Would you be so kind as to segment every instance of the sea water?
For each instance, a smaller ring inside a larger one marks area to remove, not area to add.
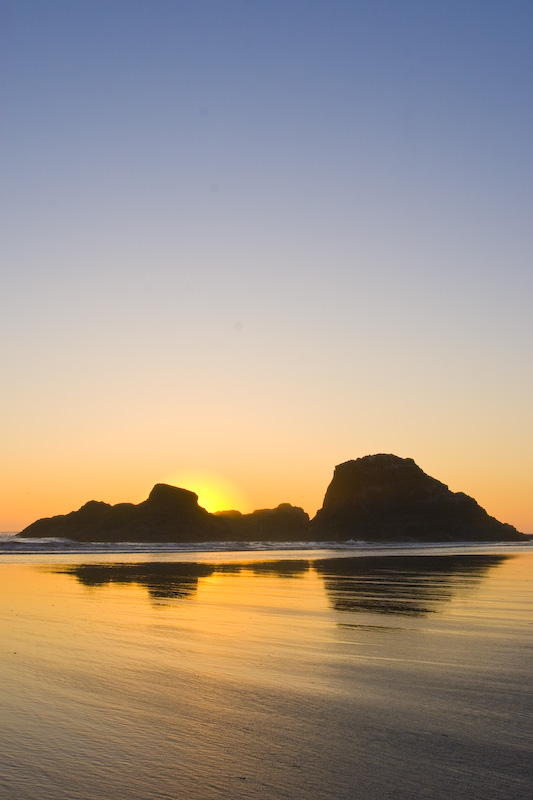
[[[208,800],[212,798],[316,800],[450,800],[530,800],[533,793],[533,554],[529,545],[430,548],[426,549],[276,550],[229,552],[67,552],[11,552],[0,556],[0,797],[4,800]]]

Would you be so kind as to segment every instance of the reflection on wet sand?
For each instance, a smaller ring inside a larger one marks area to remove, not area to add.
[[[189,800],[287,800],[393,800],[531,800],[533,749],[531,680],[533,600],[533,554],[457,555],[339,556],[332,550],[300,553],[237,553],[164,556],[156,553],[115,561],[104,554],[85,558],[5,564],[0,569],[0,682],[3,692],[1,732],[0,797],[4,800],[124,799],[139,800],[185,797]]]
[[[235,563],[217,564],[214,570],[218,573],[237,574],[242,572],[251,573],[255,575],[270,575],[283,578],[293,578],[301,576],[311,568],[311,562],[306,559],[302,559],[296,560],[292,559],[290,560],[279,560],[260,561],[241,563]]]
[[[451,600],[465,580],[472,587],[472,580],[480,582],[489,570],[502,564],[508,556],[478,555],[459,555],[455,556],[401,556],[343,559],[327,559],[315,562],[315,569],[323,576],[325,588],[332,607],[338,611],[389,613],[408,615],[420,615],[438,611],[440,605]]]
[[[329,602],[335,611],[390,613],[408,615],[422,615],[438,611],[440,605],[451,600],[460,588],[479,583],[488,571],[502,564],[510,556],[490,555],[455,555],[451,556],[390,556],[322,559],[310,560],[263,561],[240,563],[218,563],[152,562],[133,564],[81,564],[52,570],[73,576],[84,586],[95,587],[113,584],[135,584],[145,589],[152,599],[178,599],[191,596],[197,591],[199,579],[217,575],[238,575],[242,573],[295,579],[312,570],[322,578]]]
[[[196,590],[198,585],[198,579],[212,575],[215,569],[213,565],[197,563],[156,563],[149,562],[133,564],[81,564],[53,570],[57,572],[74,576],[83,585],[89,587],[97,587],[112,584],[135,584],[147,590],[152,599],[162,599],[183,598],[193,594]]]

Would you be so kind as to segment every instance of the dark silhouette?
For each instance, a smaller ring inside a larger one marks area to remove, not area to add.
[[[126,503],[111,505],[103,502],[89,501],[76,512],[36,521],[18,535],[29,537],[62,537],[79,541],[179,542],[226,541],[231,539],[231,530],[225,521],[209,513],[198,505],[198,497],[194,492],[158,483],[152,490],[147,500],[137,505]]]
[[[223,519],[228,523],[232,533],[232,539],[240,541],[305,541],[308,536],[309,528],[309,517],[303,509],[284,502],[274,509],[265,509],[257,510],[249,514],[242,514],[237,511],[228,511],[216,512],[215,516]]]
[[[322,508],[310,524],[312,538],[319,540],[409,541],[416,542],[469,541],[516,541],[528,538],[510,525],[499,522],[478,505],[475,500],[463,493],[453,493],[445,485],[425,474],[412,459],[380,454],[349,461],[336,467],[332,481],[327,490]]]
[[[425,474],[412,459],[403,459],[393,455],[372,455],[336,466],[333,479],[327,490],[322,508],[311,522],[303,509],[285,504],[243,515],[236,510],[211,514],[198,505],[198,497],[194,492],[162,484],[156,484],[146,501],[139,504],[121,503],[113,506],[103,502],[90,501],[77,511],[36,521],[20,533],[20,537],[58,537],[87,542],[162,542],[177,543],[239,541],[272,541],[276,542],[361,540],[379,542],[406,541],[423,543],[449,541],[516,541],[529,539],[514,528],[491,517],[470,497],[462,493],[453,493],[443,484]]]

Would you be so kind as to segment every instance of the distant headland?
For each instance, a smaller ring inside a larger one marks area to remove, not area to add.
[[[371,542],[407,542],[422,543],[456,541],[520,541],[530,539],[513,527],[492,517],[470,496],[450,491],[447,486],[424,473],[412,459],[385,454],[367,456],[338,465],[325,495],[322,507],[311,521],[303,509],[284,503],[273,509],[261,509],[245,515],[237,511],[208,512],[198,504],[198,497],[194,492],[164,484],[155,485],[148,498],[139,504],[123,503],[114,505],[92,500],[71,513],[37,520],[19,533],[19,537],[57,537],[86,542],[162,542],[181,543],[233,541],[326,542],[356,540]]]

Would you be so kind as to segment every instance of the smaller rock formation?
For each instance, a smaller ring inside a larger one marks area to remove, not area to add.
[[[499,522],[478,505],[476,501],[465,494],[451,492],[446,485],[427,475],[416,465],[413,459],[384,454],[378,454],[343,463],[335,468],[333,479],[327,490],[322,507],[310,524],[311,538],[319,540],[408,541],[425,543],[447,541],[510,541],[527,540],[526,536],[510,525]]]
[[[272,509],[260,509],[248,514],[243,514],[237,511],[228,511],[216,512],[215,516],[224,519],[228,524],[232,532],[232,538],[238,541],[271,541],[284,542],[305,541],[309,534],[309,516],[302,508],[293,506],[287,503],[283,503]]]

